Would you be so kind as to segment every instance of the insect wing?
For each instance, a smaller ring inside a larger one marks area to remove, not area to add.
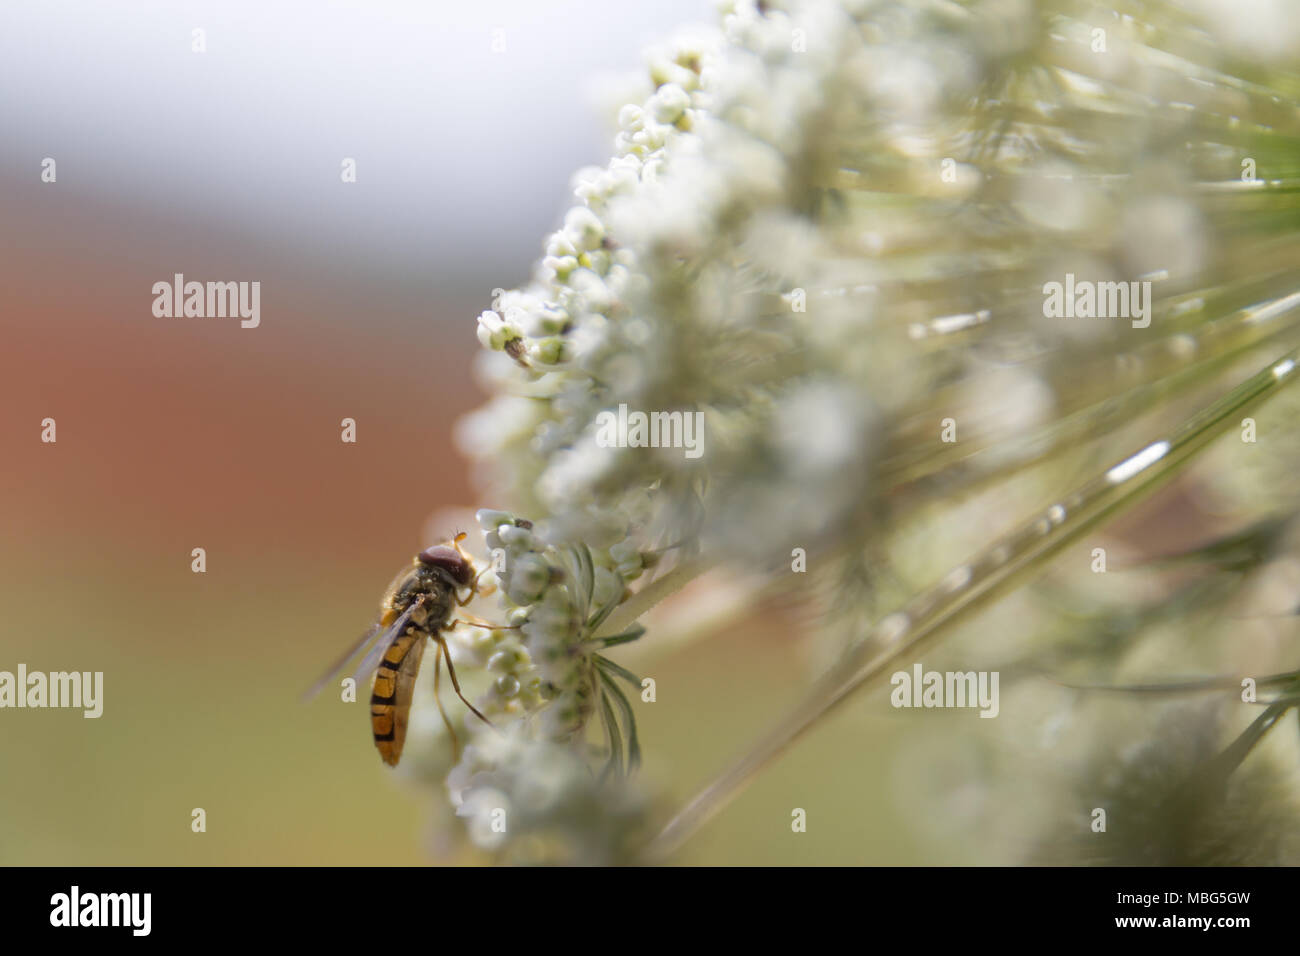
[[[387,650],[394,640],[403,634],[415,610],[422,604],[422,600],[416,600],[395,620],[376,642],[358,667],[353,676],[359,687],[377,669]]]
[[[308,700],[315,697],[325,686],[331,682],[343,671],[350,660],[369,643],[375,639],[381,628],[380,624],[376,623],[363,634],[357,643],[335,662],[319,680],[304,694],[303,699]]]

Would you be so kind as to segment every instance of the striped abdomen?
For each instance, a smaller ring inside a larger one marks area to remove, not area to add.
[[[385,763],[391,766],[398,765],[404,744],[415,682],[424,651],[427,634],[421,630],[410,629],[405,633],[393,639],[376,671],[371,701],[371,721],[375,743]]]

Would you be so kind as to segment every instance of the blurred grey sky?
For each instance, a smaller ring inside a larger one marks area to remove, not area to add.
[[[262,243],[291,246],[304,256],[331,256],[343,244],[353,249],[363,269],[472,276],[505,285],[520,281],[569,203],[569,177],[579,166],[608,160],[613,137],[595,103],[614,75],[641,71],[644,49],[688,24],[715,20],[710,1],[479,0],[471,3],[403,0],[198,0],[117,0],[6,0],[0,7],[0,201],[17,184],[37,184],[43,156],[56,158],[59,185],[141,215],[180,216]],[[357,159],[358,184],[340,184],[342,158]],[[206,30],[206,54],[191,51],[194,28]],[[505,53],[492,52],[493,30],[504,30]]]

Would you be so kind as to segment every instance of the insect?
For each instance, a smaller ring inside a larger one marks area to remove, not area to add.
[[[356,654],[372,644],[353,675],[358,685],[375,673],[369,711],[373,737],[384,763],[397,766],[405,741],[414,688],[428,638],[435,644],[434,688],[438,709],[451,736],[457,759],[460,751],[459,741],[438,694],[442,659],[446,657],[447,669],[457,696],[480,720],[492,724],[463,694],[442,632],[458,623],[451,619],[456,608],[465,606],[479,592],[474,564],[459,546],[466,535],[462,532],[448,545],[437,545],[420,552],[389,586],[382,603],[379,619],[309,692],[310,698],[336,677]],[[494,627],[476,620],[464,621],[474,626]]]

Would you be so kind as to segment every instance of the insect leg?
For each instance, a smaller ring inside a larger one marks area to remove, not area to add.
[[[466,614],[452,622],[447,627],[453,627],[456,623],[460,623],[483,628],[497,630],[507,630],[520,629],[521,625],[499,625],[484,621],[476,616]]]
[[[477,588],[477,577],[474,584],[470,588],[463,600],[458,594],[455,598],[457,606],[462,607],[466,606],[476,597],[488,592],[480,592]],[[491,568],[484,568],[485,572]]]
[[[443,721],[449,733],[452,742],[454,759],[459,763],[460,755],[460,743],[453,724],[449,718],[442,704],[440,694],[440,681],[441,663],[444,647],[441,641],[436,641],[434,680],[435,701]]]
[[[475,595],[487,596],[495,592],[497,586],[490,582],[486,589],[480,588],[479,582],[483,575],[488,573],[494,570],[494,566],[490,564],[485,567],[477,574],[471,587],[471,591],[470,598],[467,598],[466,602],[461,602],[462,606]]]
[[[462,693],[454,668],[450,651],[445,646],[444,639],[440,635],[436,639],[439,645],[443,647],[446,657],[449,675],[452,681],[456,694],[469,709],[474,714],[490,726],[496,728],[494,724],[479,711]]]

